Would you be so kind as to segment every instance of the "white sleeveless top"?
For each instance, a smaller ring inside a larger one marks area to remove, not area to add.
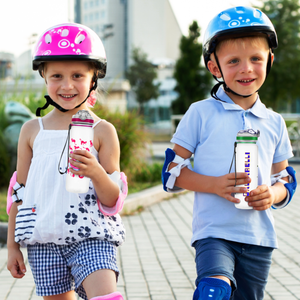
[[[71,193],[66,190],[66,174],[61,175],[58,170],[58,166],[62,151],[68,135],[68,130],[44,130],[42,122],[42,118],[39,118],[40,130],[35,139],[33,146],[33,155],[27,179],[24,195],[24,199],[22,205],[18,206],[18,212],[16,219],[15,241],[23,246],[27,244],[44,243],[54,243],[60,245],[68,244],[80,241],[89,238],[96,238],[109,241],[117,246],[121,245],[125,238],[125,230],[119,214],[112,216],[105,216],[99,211],[97,203],[97,196],[91,180],[88,193],[82,194]],[[68,151],[65,151],[61,161],[61,166],[66,169]],[[98,153],[93,146],[91,153],[98,159]],[[93,125],[94,128],[101,120]]]

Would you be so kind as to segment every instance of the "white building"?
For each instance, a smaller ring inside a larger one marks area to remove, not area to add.
[[[75,12],[75,22],[84,24],[93,29],[100,37],[103,40],[107,54],[108,65],[107,74],[107,78],[124,78],[124,73],[130,63],[130,58],[133,47],[139,47],[147,54],[150,61],[163,58],[175,60],[179,57],[179,42],[182,35],[180,28],[171,6],[168,0],[75,0],[74,10]]]
[[[176,83],[172,78],[175,62],[179,56],[179,44],[182,33],[169,1],[170,0],[75,0],[74,5],[74,21],[86,25],[91,28],[99,35],[103,42],[106,50],[108,64],[107,65],[107,79],[116,78],[121,79],[125,77],[125,72],[131,62],[131,55],[133,47],[137,47],[147,54],[149,60],[157,67],[158,73],[158,79],[161,84],[159,99],[150,101],[147,105],[151,114],[155,110],[155,120],[165,119],[167,110],[169,112],[171,101],[176,98],[173,89]],[[129,92],[127,95],[127,107],[133,107],[137,105],[133,93]]]

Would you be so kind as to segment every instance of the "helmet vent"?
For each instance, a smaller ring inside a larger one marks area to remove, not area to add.
[[[245,11],[244,7],[236,7],[236,13],[240,14],[244,14],[245,12]]]
[[[51,38],[50,34],[47,34],[45,37],[45,41],[48,45],[49,44],[52,42],[52,38]]]
[[[223,21],[227,21],[231,20],[231,16],[230,18],[229,14],[225,13],[223,13],[220,15],[220,19],[225,20]]]
[[[64,29],[61,33],[61,37],[65,37],[68,36],[69,32],[69,30],[68,29]]]
[[[75,41],[76,44],[80,44],[84,41],[85,37],[85,35],[84,34],[80,34],[76,36]]]
[[[261,12],[257,10],[255,10],[254,13],[253,12],[255,18],[260,19],[261,17]]]

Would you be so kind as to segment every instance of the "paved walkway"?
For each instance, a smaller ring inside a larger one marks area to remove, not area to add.
[[[191,300],[194,288],[195,272],[194,251],[190,246],[193,197],[193,193],[186,193],[146,208],[143,212],[131,216],[123,217],[127,232],[127,239],[125,244],[119,248],[118,261],[121,271],[118,288],[126,300]],[[274,251],[273,260],[264,300],[291,300],[300,299],[300,242],[299,238],[300,218],[300,188],[296,194],[291,204],[283,210],[273,211],[275,217],[280,249]],[[0,250],[0,300],[34,300],[43,298],[35,296],[35,288],[29,266],[26,276],[20,280],[16,280],[11,277],[6,268],[7,249],[3,246]],[[300,165],[293,166],[298,170],[298,181],[300,178]]]

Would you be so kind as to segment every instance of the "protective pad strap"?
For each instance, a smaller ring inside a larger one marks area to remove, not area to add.
[[[279,203],[271,205],[273,209],[283,208],[288,205],[292,198],[296,190],[297,184],[296,173],[294,169],[290,166],[287,167],[287,168],[278,173],[271,176],[271,183],[272,185],[276,183],[276,182],[280,182],[284,184],[284,185],[287,190],[287,195],[285,199]],[[282,178],[289,176],[289,182],[287,182],[281,179]]]
[[[116,214],[122,210],[124,203],[125,198],[127,197],[128,191],[127,177],[126,177],[125,173],[116,171],[111,174],[108,174],[111,180],[112,180],[118,184],[119,186],[120,191],[119,196],[116,203],[114,207],[108,207],[102,204],[99,200],[97,201],[99,209],[103,214],[107,216],[111,216]]]
[[[231,295],[231,288],[229,284],[223,280],[216,278],[207,277],[202,279],[201,280],[196,289],[194,293],[193,300],[229,300]]]
[[[122,293],[116,292],[112,293],[107,295],[95,297],[90,299],[91,300],[123,300],[123,298],[121,294]]]
[[[183,190],[173,185],[175,185],[176,178],[180,175],[181,171],[184,167],[190,166],[190,158],[186,159],[183,158],[177,155],[176,154],[172,149],[168,148],[165,152],[165,160],[164,165],[162,171],[162,181],[164,190],[168,192],[177,192]],[[177,164],[178,165],[174,167],[170,170],[168,170],[171,162],[173,162]]]
[[[17,172],[15,171],[12,176],[10,180],[10,181],[7,194],[7,214],[9,214],[13,202],[19,202],[23,200],[24,193],[25,189],[25,187],[23,184],[19,184],[17,181]]]

